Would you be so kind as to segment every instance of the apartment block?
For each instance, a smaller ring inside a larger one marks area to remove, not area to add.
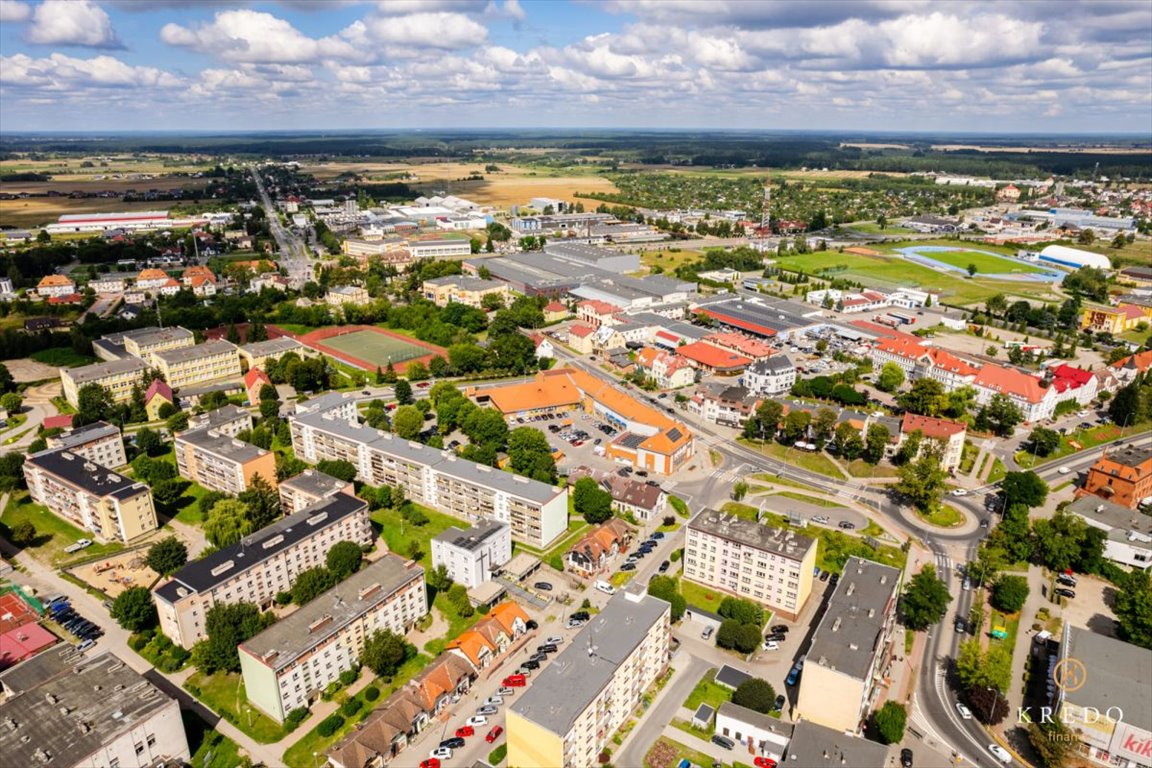
[[[64,397],[71,406],[78,407],[78,394],[80,389],[89,384],[98,384],[108,390],[116,403],[127,402],[131,398],[134,387],[142,384],[145,371],[150,367],[145,361],[135,358],[126,358],[107,362],[98,363],[69,369],[61,369],[60,374]]]
[[[254,428],[252,414],[248,411],[235,405],[229,404],[213,410],[191,417],[189,423],[191,429],[207,428],[228,436],[233,437],[244,431]]]
[[[129,542],[158,528],[151,490],[146,484],[132,480],[66,449],[51,449],[28,456],[22,468],[32,499],[48,508],[53,513],[92,533],[99,540]]]
[[[486,279],[468,275],[456,275],[425,280],[422,285],[422,293],[425,298],[442,307],[454,302],[477,308],[481,307],[485,297],[491,295],[498,297],[507,303],[513,295],[507,283],[498,280]]]
[[[958,469],[962,458],[967,427],[965,423],[906,413],[901,423],[899,444],[903,445],[911,435],[918,432],[923,439],[933,441],[939,448],[941,466],[946,471],[953,472]],[[921,443],[921,452],[925,443]]]
[[[776,528],[712,509],[704,509],[688,523],[684,556],[684,576],[690,581],[765,605],[789,619],[794,619],[799,615],[811,593],[817,550],[817,540],[785,529]]]
[[[357,666],[366,639],[377,631],[388,630],[403,635],[428,611],[423,568],[392,554],[386,554],[267,629],[239,646],[241,668],[248,700],[275,721],[282,722],[293,709],[307,706],[344,671]]]
[[[315,469],[306,469],[305,471],[291,478],[279,482],[278,487],[282,511],[286,516],[339,493],[354,496],[354,483],[344,481]]]
[[[858,733],[882,690],[892,662],[896,609],[901,572],[897,569],[852,556],[846,563],[838,583],[813,637],[802,672],[795,717],[842,732]]]
[[[204,617],[208,609],[218,603],[251,602],[267,608],[278,592],[289,590],[296,576],[303,570],[324,565],[327,552],[338,541],[352,541],[362,546],[370,546],[375,537],[369,521],[368,505],[360,499],[344,494],[339,494],[287,516],[247,537],[235,545],[223,548],[183,567],[168,581],[152,591],[158,610],[161,631],[173,641],[188,648],[204,637]]]
[[[172,328],[151,328],[123,333],[122,343],[125,350],[128,354],[155,365],[154,355],[166,351],[191,348],[195,346],[195,338],[192,332],[180,327]]]
[[[629,719],[649,687],[669,665],[670,604],[638,591],[623,590],[611,598],[605,608],[588,623],[506,711],[508,765],[589,768],[598,765],[598,755],[614,733]]]
[[[294,415],[289,419],[295,456],[312,464],[325,460],[346,460],[356,466],[359,480],[374,486],[387,485],[404,487],[408,498],[469,522],[489,518],[509,524],[513,538],[535,547],[545,547],[567,529],[567,490],[462,459],[451,452],[438,450],[341,418],[340,411],[319,411]]]
[[[432,539],[432,558],[433,567],[444,565],[453,581],[471,589],[491,579],[492,572],[512,559],[511,529],[507,524],[493,520],[481,519],[472,527],[465,529],[450,527]]]
[[[191,756],[178,702],[111,653],[90,656],[77,652],[73,645],[63,644],[40,654],[0,674],[0,751],[5,765],[14,767],[52,766],[56,768],[131,768],[189,763]]]
[[[98,421],[46,439],[48,447],[54,449],[67,449],[73,453],[104,468],[113,469],[126,465],[127,460],[122,433],[118,427],[102,421]]]
[[[209,489],[237,495],[249,488],[258,474],[273,487],[277,485],[275,455],[271,452],[211,428],[205,427],[178,434],[175,440],[175,451],[178,471],[181,476],[194,481]]]
[[[212,340],[196,346],[172,349],[153,353],[152,358],[155,362],[155,366],[163,373],[166,381],[173,389],[229,378],[237,378],[241,376],[240,359],[237,346],[225,340]]]

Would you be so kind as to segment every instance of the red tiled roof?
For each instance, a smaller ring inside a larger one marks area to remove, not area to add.
[[[884,325],[865,320],[852,320],[849,324],[868,332],[876,334],[885,338],[900,339],[900,338],[919,343],[920,341],[919,337],[914,336]]]
[[[902,338],[882,338],[877,342],[876,347],[891,354],[908,359],[919,359],[925,355],[929,354],[929,350],[918,340],[912,341]]]
[[[271,384],[272,382],[265,372],[259,368],[254,367],[245,374],[244,379],[245,388],[250,390],[254,387],[256,383],[267,384]]]
[[[980,369],[975,378],[976,384],[999,393],[1012,394],[1034,403],[1043,400],[1046,391],[1039,379],[1031,375],[1023,373],[1013,369],[993,364],[987,364]]]
[[[1133,367],[1140,371],[1145,371],[1152,367],[1152,349],[1125,357],[1113,363],[1111,367],[1118,369],[1129,367]]]
[[[68,429],[72,427],[73,419],[73,415],[57,415],[46,417],[43,421],[43,429],[51,429],[55,428]]]
[[[159,379],[154,379],[145,394],[144,400],[147,404],[154,396],[159,395],[170,402],[174,402],[174,398],[172,390],[167,383]]]
[[[595,333],[595,329],[585,325],[579,324],[571,326],[568,331],[569,335],[574,335],[580,338],[585,338]]]
[[[709,368],[725,370],[731,370],[747,366],[753,361],[749,358],[701,341],[680,346],[675,352],[681,356]]]
[[[566,313],[568,309],[566,305],[558,301],[551,301],[544,307],[544,311],[549,313],[562,312]]]
[[[621,308],[606,302],[598,300],[587,300],[579,302],[577,306],[582,309],[587,308],[599,315],[611,315],[621,311]]]
[[[1081,386],[1087,384],[1092,380],[1093,375],[1090,371],[1078,368],[1066,364],[1062,364],[1051,370],[1055,380],[1068,382],[1072,387]]]
[[[912,432],[919,431],[926,437],[946,440],[952,436],[966,432],[967,426],[963,423],[914,414],[906,413],[903,418],[901,426],[901,432],[906,434]]]

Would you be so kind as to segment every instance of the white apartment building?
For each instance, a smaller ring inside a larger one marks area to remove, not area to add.
[[[408,498],[470,522],[486,517],[509,524],[513,538],[535,547],[545,547],[567,530],[567,488],[559,488],[460,458],[450,451],[440,451],[339,417],[339,411],[296,414],[289,419],[295,456],[313,465],[322,460],[347,460],[357,467],[359,479],[371,485],[403,486]]]
[[[0,753],[6,766],[25,768],[48,766],[55,768],[130,768],[190,763],[191,756],[178,701],[153,684],[115,655],[106,652],[95,655],[78,653],[73,645],[62,643],[0,673]]]
[[[73,429],[66,433],[45,439],[48,447],[54,449],[66,449],[79,456],[104,468],[113,469],[128,464],[122,434],[119,428],[106,422],[99,421]]]
[[[432,258],[443,258],[457,256],[471,256],[471,241],[465,237],[460,239],[412,240],[408,241],[408,249],[413,259]]]
[[[613,596],[605,607],[571,641],[508,708],[506,715],[508,765],[517,766],[563,766],[567,768],[592,768],[613,734],[630,718],[649,687],[669,666],[670,604],[636,590],[624,590]]]
[[[75,368],[65,368],[60,371],[61,382],[64,396],[68,403],[74,407],[78,407],[78,394],[80,389],[89,384],[97,384],[107,389],[116,403],[126,402],[131,399],[133,388],[142,384],[145,371],[149,370],[149,365],[144,361],[134,357],[106,362],[102,362]]]
[[[23,465],[23,471],[32,499],[48,508],[51,512],[92,533],[98,540],[129,542],[158,528],[151,490],[146,484],[127,478],[66,449],[48,449],[28,456]]]
[[[703,509],[687,524],[684,557],[684,577],[690,581],[765,605],[789,619],[795,619],[801,612],[811,592],[817,553],[817,541],[812,538],[711,509]]]
[[[325,565],[327,551],[338,541],[351,541],[362,546],[370,546],[375,536],[370,524],[367,503],[342,493],[287,516],[247,537],[238,544],[220,549],[201,559],[187,564],[168,581],[152,590],[158,610],[161,631],[174,642],[188,648],[204,637],[204,618],[207,610],[217,603],[251,602],[267,608],[278,592],[289,590],[296,576],[309,568]]]
[[[432,539],[432,557],[433,567],[444,565],[453,581],[471,589],[491,579],[492,572],[512,559],[512,540],[510,526],[505,523],[481,518],[476,524],[466,529],[450,527]]]
[[[307,706],[343,672],[359,665],[359,658],[367,638],[377,631],[389,630],[402,636],[428,612],[424,569],[393,554],[386,554],[238,647],[248,701],[277,722],[282,722],[293,709]]]
[[[355,496],[353,483],[344,481],[315,469],[310,468],[297,475],[279,482],[278,487],[282,513],[288,515],[339,493],[344,493],[351,496]]]
[[[769,357],[754,361],[745,370],[740,379],[740,383],[754,395],[781,395],[789,392],[796,381],[797,373],[792,361],[784,354],[774,354]]]

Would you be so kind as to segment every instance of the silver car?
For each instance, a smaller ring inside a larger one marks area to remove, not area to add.
[[[496,715],[498,712],[498,707],[490,705],[486,705],[476,709],[476,716],[487,716]]]

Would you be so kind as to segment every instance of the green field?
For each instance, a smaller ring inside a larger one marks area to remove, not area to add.
[[[78,367],[98,362],[95,357],[79,355],[70,348],[50,348],[31,353],[28,357],[38,362],[55,367],[62,368]]]
[[[432,352],[428,348],[397,338],[373,331],[362,330],[323,340],[321,343],[336,350],[380,366],[386,366],[389,362],[398,363],[425,356]]]
[[[966,270],[969,265],[976,265],[977,274],[996,274],[1023,273],[1040,274],[1050,271],[1033,266],[1022,261],[993,255],[981,252],[965,250],[955,251],[926,252],[918,255]]]

